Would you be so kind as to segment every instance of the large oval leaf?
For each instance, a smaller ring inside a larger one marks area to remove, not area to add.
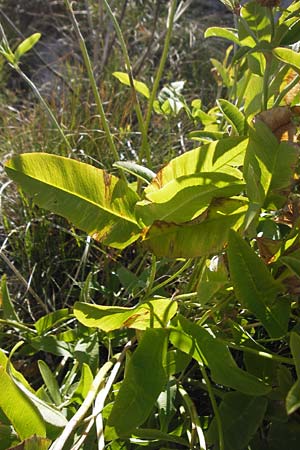
[[[144,334],[138,346],[130,360],[126,370],[125,377],[108,419],[108,426],[114,428],[117,436],[130,436],[131,432],[145,421],[150,414],[156,400],[166,384],[167,380],[164,364],[167,347],[167,334],[165,329],[147,329]]]
[[[214,198],[224,198],[240,194],[244,186],[239,179],[223,173],[205,173],[203,172],[180,177],[171,181],[163,186],[159,191],[150,192],[147,196],[147,200],[137,203],[136,208],[137,216],[141,217],[145,225],[150,225],[156,220],[177,223],[183,223],[194,219],[204,212],[208,207]]]
[[[22,440],[28,438],[34,434],[36,434],[42,437],[46,437],[46,425],[38,409],[19,388],[7,371],[6,368],[8,361],[6,357],[2,351],[0,351],[0,388],[1,392],[0,399],[0,407],[12,424],[17,433]]]
[[[287,331],[289,315],[289,304],[275,299],[282,288],[279,283],[274,280],[270,272],[264,263],[244,240],[232,230],[229,234],[228,258],[231,277],[237,298],[243,306],[250,310],[263,324],[271,337],[275,338],[283,336]]]
[[[200,363],[208,366],[211,372],[211,376],[215,383],[230,387],[246,394],[255,396],[264,395],[270,391],[272,388],[253,375],[243,370],[238,367],[226,345],[220,341],[210,332],[204,328],[190,321],[180,315],[176,318],[177,322],[175,327],[171,329],[170,340],[175,347],[188,354]]]
[[[142,330],[152,327],[152,328],[165,326],[168,322],[175,314],[177,310],[177,303],[164,298],[151,300],[131,308],[121,307],[115,307],[99,305],[92,305],[80,302],[76,302],[74,308],[74,313],[76,318],[87,327],[96,327],[106,332],[122,328],[123,327],[132,328]]]
[[[237,177],[242,179],[241,173],[235,168],[244,164],[243,163],[247,143],[247,139],[239,137],[229,137],[219,141],[215,141],[185,153],[173,159],[164,167],[160,170],[150,185],[146,187],[145,192],[146,195],[158,190],[174,179],[184,176],[202,172],[223,172]]]
[[[34,196],[35,204],[65,217],[77,227],[87,232],[94,238],[110,246],[122,249],[134,241],[139,237],[139,229],[132,211],[138,198],[137,194],[128,187],[123,181],[101,169],[67,158],[43,153],[32,153],[16,156],[6,164],[6,171],[11,178],[20,184],[24,191]]]
[[[145,229],[143,240],[143,245],[158,256],[165,256],[170,258],[179,257],[189,258],[213,254],[221,250],[227,241],[229,229],[233,229],[237,230],[242,225],[247,208],[247,204],[242,201],[231,199],[217,199],[214,205],[209,208],[207,213],[204,214],[207,218],[197,219],[188,223],[177,224],[160,221],[154,222],[149,229]]]

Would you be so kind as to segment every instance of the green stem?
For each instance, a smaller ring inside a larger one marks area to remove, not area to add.
[[[164,281],[154,287],[149,294],[153,295],[153,293],[157,291],[163,287],[167,285],[177,278],[182,272],[188,268],[191,263],[192,259],[188,259],[179,270]]]
[[[104,130],[108,144],[114,159],[116,161],[120,160],[109,126],[108,121],[106,117],[96,81],[93,71],[92,66],[91,60],[88,53],[85,42],[80,30],[78,23],[71,5],[69,0],[64,0],[67,8],[70,14],[71,20],[74,27],[75,32],[78,39],[83,58],[87,72],[90,84],[92,89],[96,104],[97,108]],[[124,173],[120,171],[121,176],[125,182],[126,180]]]
[[[263,350],[264,349],[260,350],[253,348],[249,347],[240,345],[218,338],[217,339],[217,340],[228,346],[230,348],[241,351],[251,353],[264,358],[270,359],[277,362],[291,365],[295,365],[293,358],[291,358],[280,356],[277,355]]]
[[[266,62],[266,66],[263,79],[263,86],[262,105],[262,109],[263,111],[267,110],[268,106],[269,89],[270,73],[271,64],[272,60],[272,56],[270,53],[266,53],[265,56]]]
[[[156,264],[157,260],[155,255],[152,255],[152,259],[151,266],[150,274],[148,278],[147,291],[146,289],[145,297],[148,297],[150,294],[155,280],[156,270]]]
[[[179,386],[178,390],[181,396],[184,401],[189,412],[190,417],[192,425],[192,429],[190,447],[192,449],[196,448],[194,435],[196,434],[198,436],[199,446],[199,450],[205,450],[207,449],[204,435],[196,408],[193,402],[188,394],[182,386]]]
[[[155,100],[164,69],[169,49],[173,27],[177,3],[177,0],[172,0],[169,11],[168,15],[167,24],[167,31],[164,43],[164,47],[157,72],[155,78],[153,86],[148,103],[148,107],[145,120],[145,128],[146,134],[148,133],[152,112],[154,100]],[[143,149],[147,152],[146,146],[146,142],[143,142]]]
[[[210,400],[215,416],[215,420],[216,420],[219,438],[219,449],[221,450],[225,450],[225,446],[223,429],[222,422],[218,407],[211,383],[205,369],[204,364],[199,363],[199,365],[204,380],[207,387],[207,389]]]
[[[119,40],[125,61],[125,65],[134,99],[136,113],[138,122],[142,137],[142,142],[145,143],[147,163],[150,168],[151,165],[151,159],[146,128],[145,127],[143,116],[137,94],[134,84],[134,78],[133,74],[132,67],[129,56],[125,41],[120,27],[118,22],[107,1],[108,0],[103,0],[104,4],[111,19],[113,23],[117,36]],[[141,163],[143,155],[141,151],[139,158]]]
[[[29,86],[32,90],[42,105],[49,118],[60,135],[65,143],[69,151],[72,151],[72,148],[62,129],[53,113],[49,106],[41,94],[36,86],[26,75],[20,68],[18,65],[12,65],[12,66],[20,76]]]

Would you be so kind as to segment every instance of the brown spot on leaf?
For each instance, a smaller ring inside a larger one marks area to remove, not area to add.
[[[294,118],[299,115],[299,108],[291,108],[288,106],[283,106],[279,107],[276,107],[262,112],[256,116],[255,121],[259,120],[260,121],[264,122],[273,133],[276,137],[279,142],[284,141],[288,141],[292,143],[298,142],[297,141],[296,127],[294,123]]]

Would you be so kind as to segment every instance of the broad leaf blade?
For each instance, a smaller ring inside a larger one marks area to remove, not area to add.
[[[167,335],[164,329],[148,329],[144,333],[140,342],[129,362],[124,379],[108,420],[108,426],[114,428],[118,436],[128,436],[133,432],[135,428],[142,424],[150,414],[156,400],[164,388],[167,381],[165,370],[163,364],[165,358],[167,346]]]
[[[261,424],[265,414],[268,402],[266,398],[250,396],[235,392],[230,392],[225,395],[222,401],[219,409],[224,435],[225,446],[226,450],[240,450],[246,448],[251,439]],[[219,450],[217,428],[215,419],[214,418],[208,432],[208,441],[210,444],[214,444],[214,449]]]
[[[270,391],[271,387],[267,385],[259,379],[238,367],[226,345],[216,339],[209,331],[179,315],[177,328],[171,328],[170,340],[175,347],[188,354],[201,363],[207,365],[211,372],[212,379],[218,384],[230,387],[246,394],[255,396],[264,395]]]
[[[0,400],[0,407],[14,427],[21,440],[28,438],[34,434],[36,434],[42,437],[46,437],[46,425],[38,409],[19,388],[7,371],[7,367],[8,361],[5,355],[0,350],[0,387],[1,391]],[[19,414],[21,410],[23,414]]]
[[[160,221],[154,222],[150,228],[145,230],[142,242],[144,246],[158,256],[166,256],[170,258],[179,257],[183,257],[188,258],[213,254],[221,250],[227,242],[228,238],[228,233],[230,229],[239,229],[243,222],[248,205],[241,201],[232,199],[217,199],[216,204],[209,208],[205,218],[181,224],[176,224]]]
[[[228,256],[230,272],[236,295],[241,304],[252,312],[260,320],[267,330],[271,337],[279,337],[284,335],[287,331],[287,326],[289,311],[288,305],[279,301],[275,302],[277,294],[281,291],[281,287],[273,278],[265,264],[255,253],[250,247],[237,233],[230,231],[229,236]]]
[[[149,89],[145,83],[135,80],[133,80],[134,89],[148,99],[150,98],[150,93]],[[121,83],[126,85],[127,86],[131,86],[129,76],[127,73],[121,72],[113,72],[113,76],[118,79]]]
[[[213,199],[229,197],[240,194],[244,186],[239,179],[223,173],[202,172],[176,178],[165,185],[158,191],[147,194],[145,200],[136,204],[136,215],[142,219],[145,225],[149,225],[157,220],[175,223],[181,223],[190,221],[196,218],[206,210]]]
[[[65,217],[77,227],[89,233],[93,238],[113,247],[122,249],[139,238],[139,229],[132,212],[138,197],[124,182],[102,170],[74,160],[54,155],[39,153],[18,155],[6,164],[6,171],[11,178],[20,184],[24,191],[34,196],[35,203],[42,207]]]
[[[300,54],[293,50],[288,48],[282,47],[278,47],[274,49],[273,50],[273,55],[281,61],[291,66],[297,70],[300,70]]]
[[[145,194],[147,195],[160,189],[171,181],[180,177],[190,175],[201,172],[223,172],[241,178],[241,173],[235,168],[242,165],[248,141],[245,138],[235,137],[224,138],[224,139],[207,144],[183,154],[173,159],[164,167],[160,170],[150,185],[146,187]]]
[[[237,107],[228,101],[224,99],[219,99],[217,102],[219,107],[223,113],[228,122],[231,124],[235,131],[239,136],[243,136],[246,134],[247,130],[247,123],[243,114]]]
[[[226,39],[231,41],[239,45],[240,43],[237,33],[235,29],[226,28],[218,27],[210,27],[205,31],[204,36],[205,38],[214,37],[218,37]]]
[[[297,149],[290,145],[284,142],[279,143],[274,135],[266,125],[260,121],[256,121],[255,128],[250,130],[249,143],[245,159],[244,174],[246,180],[248,193],[250,200],[254,202],[258,202],[261,206],[268,207],[268,205],[274,203],[277,209],[281,208],[286,196],[281,197],[281,191],[290,185],[293,171],[292,170],[297,158]]]
[[[169,300],[170,299],[160,299],[150,300],[144,303],[138,305],[132,308],[103,306],[99,305],[92,305],[80,302],[76,302],[74,308],[74,313],[76,318],[87,327],[96,327],[106,332],[118,329],[125,327],[142,330],[149,328],[159,328],[166,325],[175,314],[177,310],[177,303]]]

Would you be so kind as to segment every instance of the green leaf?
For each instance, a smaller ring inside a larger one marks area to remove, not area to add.
[[[50,446],[51,442],[49,439],[42,437],[34,435],[33,436],[25,440],[19,444],[9,448],[8,450],[48,450]]]
[[[177,348],[191,356],[201,364],[207,365],[211,372],[211,376],[215,383],[233,388],[245,394],[257,396],[264,395],[270,391],[271,387],[267,385],[259,379],[243,370],[238,367],[226,345],[220,341],[208,330],[192,322],[178,314],[177,327],[171,328],[170,339],[171,343]]]
[[[149,89],[145,83],[135,80],[133,80],[133,83],[135,90],[144,96],[148,99],[150,98],[150,93]],[[121,72],[113,72],[112,75],[116,78],[123,84],[127,86],[131,86],[129,76],[127,73]]]
[[[176,178],[165,185],[159,190],[152,192],[146,194],[146,200],[136,203],[136,215],[141,218],[144,224],[148,226],[157,220],[175,223],[181,223],[190,221],[195,219],[207,209],[213,199],[229,197],[235,195],[239,195],[245,185],[238,179],[229,175],[220,172],[216,173],[205,172],[201,172]]]
[[[250,310],[263,324],[271,337],[275,338],[285,335],[287,331],[289,312],[289,304],[276,299],[277,295],[283,288],[274,280],[266,265],[264,263],[241,237],[233,231],[229,231],[228,257],[231,279],[233,283],[237,299],[241,302],[242,306]]]
[[[3,275],[1,279],[1,283],[0,302],[0,309],[3,309],[3,315],[4,319],[12,320],[18,322],[20,322],[19,318],[16,312],[8,290],[6,279],[6,275]]]
[[[58,310],[57,310],[46,315],[37,320],[34,325],[39,335],[47,331],[53,327],[57,324],[71,317],[67,308],[64,309]]]
[[[151,300],[140,304],[132,308],[103,306],[101,305],[92,305],[84,303],[76,302],[74,306],[74,313],[76,318],[87,327],[96,327],[106,332],[122,328],[123,327],[144,330],[150,327],[155,328],[165,326],[175,314],[177,310],[177,303],[163,298]]]
[[[113,164],[114,168],[115,167],[123,170],[131,174],[144,181],[148,184],[149,183],[155,178],[156,174],[152,171],[149,169],[134,162],[130,161],[118,161]]]
[[[132,211],[139,197],[121,180],[100,169],[68,158],[42,153],[32,153],[17,156],[6,164],[6,171],[11,178],[20,184],[24,191],[32,195],[36,204],[68,219],[77,227],[89,233],[93,238],[102,242],[106,245],[121,249],[138,239],[140,231]]]
[[[268,447],[272,450],[280,450],[284,449],[293,450],[299,450],[300,432],[300,426],[298,420],[288,422],[284,423],[277,421],[272,423],[268,434]]]
[[[76,389],[71,399],[81,404],[84,400],[89,391],[93,381],[93,374],[89,366],[85,363],[83,363],[82,366],[80,379]]]
[[[228,70],[224,65],[223,63],[214,58],[210,58],[210,61],[213,66],[217,71],[218,75],[220,75],[222,79],[224,85],[229,89],[232,84],[232,79]]]
[[[58,383],[47,364],[44,361],[40,360],[38,362],[39,369],[42,376],[43,380],[52,399],[56,406],[59,406],[62,402],[62,398],[60,392]]]
[[[125,377],[113,406],[112,410],[107,422],[108,426],[114,428],[118,436],[128,436],[140,425],[145,421],[151,412],[157,398],[166,385],[167,379],[163,363],[165,359],[167,344],[167,334],[164,329],[147,329],[144,333],[140,342],[129,362],[125,373]]]
[[[291,414],[298,410],[300,406],[300,338],[299,334],[295,333],[296,332],[291,332],[290,341],[290,346],[293,357],[295,364],[297,376],[297,380],[291,388],[288,393],[286,399],[286,406],[287,414]]]
[[[251,201],[267,208],[270,204],[279,209],[286,200],[286,196],[281,194],[284,189],[290,186],[293,172],[293,167],[296,163],[297,159],[297,149],[293,146],[283,142],[278,143],[277,139],[267,126],[261,121],[257,121],[254,129],[250,129],[248,146],[245,159],[244,174],[246,180],[248,195]]]
[[[214,37],[218,37],[226,39],[231,41],[239,45],[240,43],[236,30],[232,28],[213,27],[209,27],[205,32],[204,34],[204,38]]]
[[[299,279],[300,277],[300,257],[299,253],[295,252],[288,256],[284,256],[280,258],[280,261],[284,263]]]
[[[193,150],[187,152],[173,159],[159,171],[150,185],[145,188],[145,195],[148,196],[151,192],[159,190],[168,183],[175,179],[185,176],[201,172],[221,172],[241,178],[241,173],[235,168],[242,165],[243,163],[248,140],[244,138],[236,137],[230,137],[207,144]]]
[[[273,53],[276,58],[292,67],[297,70],[300,70],[300,54],[293,50],[288,48],[282,47],[278,47],[274,49],[273,48]]]
[[[67,423],[65,416],[57,409],[49,405],[38,397],[31,391],[26,388],[19,380],[14,377],[14,382],[15,384],[26,398],[36,407],[40,414],[43,419],[43,424],[49,425],[52,433],[59,428],[64,428]],[[41,436],[45,436],[37,431],[35,433]],[[48,425],[47,430],[48,432]]]
[[[226,450],[240,450],[248,447],[247,445],[263,421],[268,402],[266,398],[250,396],[235,392],[230,392],[224,396],[219,409],[224,435],[225,446]],[[212,445],[215,450],[219,450],[218,441],[218,434],[216,420],[214,417],[208,432],[208,442]]]
[[[165,256],[171,258],[179,257],[190,258],[204,255],[208,256],[222,250],[228,239],[228,233],[230,229],[239,229],[243,222],[247,208],[247,204],[242,201],[231,199],[217,199],[203,216],[193,221],[180,224],[175,224],[161,221],[157,221],[152,224],[149,229],[145,229],[142,244],[157,256]]]
[[[38,409],[30,400],[19,388],[11,377],[7,372],[4,366],[1,363],[0,368],[0,388],[1,392],[0,399],[0,407],[15,429],[21,440],[28,438],[34,434],[38,434],[39,436],[46,437],[46,425]]]
[[[39,40],[41,36],[41,33],[34,33],[23,41],[24,42],[21,42],[14,53],[15,57],[17,61],[27,52],[31,50],[36,44]]]
[[[282,46],[286,46],[291,45],[299,41],[300,39],[300,19],[294,16],[280,25],[280,27],[277,27],[275,38]]]
[[[247,130],[247,123],[243,114],[237,107],[228,101],[224,99],[220,99],[216,102],[223,113],[226,119],[232,126],[235,131],[238,135],[243,136],[246,134]]]

